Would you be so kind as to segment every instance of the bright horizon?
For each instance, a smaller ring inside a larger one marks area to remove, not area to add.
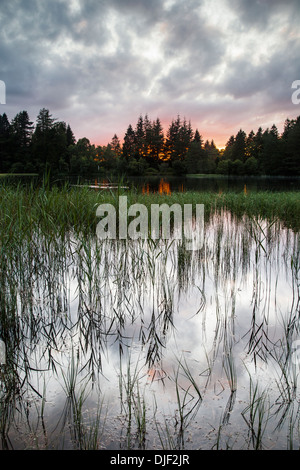
[[[297,0],[262,0],[254,2],[243,0],[111,0],[81,0],[42,2],[12,0],[1,5],[0,51],[1,59],[0,79],[6,84],[6,104],[0,104],[0,114],[6,113],[10,120],[20,111],[27,110],[30,118],[34,123],[41,107],[49,109],[53,117],[70,125],[77,140],[85,136],[94,145],[107,145],[115,133],[122,140],[130,123],[134,129],[140,114],[152,120],[160,117],[165,135],[171,122],[178,115],[190,122],[194,131],[198,129],[204,140],[213,140],[218,148],[223,148],[230,136],[242,129],[247,133],[276,125],[281,133],[286,119],[293,119],[300,115],[300,106],[292,103],[292,82],[300,78],[300,60],[299,4]]]

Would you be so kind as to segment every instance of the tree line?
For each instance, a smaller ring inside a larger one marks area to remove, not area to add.
[[[165,134],[159,117],[152,122],[147,115],[139,117],[135,126],[129,125],[121,143],[119,137],[114,133],[111,142],[104,146],[96,146],[85,137],[76,140],[70,125],[53,118],[48,109],[42,108],[38,114],[35,125],[30,119],[27,111],[21,111],[10,122],[6,114],[0,115],[0,173],[42,173],[49,168],[53,173],[72,175],[110,174],[147,175],[164,173],[177,175],[192,174],[256,175],[276,175],[291,176],[300,175],[300,116],[296,119],[286,119],[283,132],[279,133],[275,125],[264,130],[260,127],[255,133],[252,129],[248,135],[241,129],[229,138],[224,150],[219,150],[213,140],[204,140],[198,129],[193,130],[191,124],[179,116],[171,122]]]

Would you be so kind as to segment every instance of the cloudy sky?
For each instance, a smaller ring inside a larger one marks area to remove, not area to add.
[[[197,128],[205,139],[214,139],[219,148],[224,146],[229,137],[241,128],[247,132],[276,124],[281,132],[285,119],[300,116],[300,106],[292,103],[292,82],[300,79],[300,0],[48,0],[0,0],[0,79],[6,83],[6,105],[0,104],[0,113],[5,112],[11,120],[19,111],[27,110],[34,123],[39,110],[44,107],[48,108],[53,116],[70,124],[76,138],[87,137],[94,144],[107,144],[115,132],[122,141],[129,123],[135,127],[139,115],[148,114],[150,119],[160,118],[166,130],[172,119],[179,115],[191,121],[193,129]]]

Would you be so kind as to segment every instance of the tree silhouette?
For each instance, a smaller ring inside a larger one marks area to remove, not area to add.
[[[26,110],[20,111],[10,123],[6,114],[0,115],[0,172],[33,172],[43,173],[48,167],[52,172],[67,174],[81,174],[106,173],[140,175],[147,173],[157,174],[161,171],[179,175],[187,173],[217,173],[233,175],[278,175],[295,176],[300,174],[300,116],[294,120],[286,119],[283,132],[280,134],[275,124],[264,131],[260,126],[257,131],[251,130],[248,135],[241,129],[236,134],[229,137],[224,151],[218,151],[213,139],[204,141],[198,129],[193,131],[191,122],[178,116],[172,120],[165,135],[160,119],[151,121],[147,114],[138,118],[135,131],[130,123],[121,142],[116,133],[108,145],[95,147],[87,138],[83,137],[77,141],[69,124],[53,118],[49,110],[42,107],[37,117],[35,127]]]

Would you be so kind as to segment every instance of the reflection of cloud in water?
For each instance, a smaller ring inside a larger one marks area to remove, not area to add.
[[[63,373],[67,374],[72,361],[72,348],[79,376],[77,388],[90,379],[94,387],[92,397],[103,397],[105,404],[110,406],[109,416],[120,413],[120,394],[126,399],[126,382],[129,373],[134,378],[132,393],[143,392],[151,405],[154,394],[160,414],[176,411],[178,384],[182,400],[185,395],[191,399],[190,406],[201,396],[200,417],[217,427],[223,410],[227,410],[240,423],[240,413],[249,398],[249,377],[259,380],[262,388],[278,380],[278,367],[275,360],[285,342],[285,324],[293,313],[294,279],[291,272],[290,257],[293,247],[282,242],[280,229],[273,227],[274,242],[261,251],[248,231],[247,221],[240,223],[230,218],[215,217],[205,231],[206,237],[204,250],[200,252],[187,252],[173,244],[168,252],[163,244],[154,249],[152,245],[133,243],[126,246],[109,244],[88,259],[81,259],[73,245],[74,256],[69,275],[62,276],[62,291],[66,292],[65,306],[58,314],[56,297],[48,292],[49,285],[45,279],[42,300],[44,309],[38,323],[42,333],[35,332],[34,340],[30,344],[24,335],[25,349],[32,369],[30,378],[33,388],[41,392],[41,375],[47,386],[47,398],[57,412],[65,403]],[[43,281],[40,277],[38,293]],[[40,369],[35,375],[34,368]],[[232,391],[236,382],[237,390]]]

